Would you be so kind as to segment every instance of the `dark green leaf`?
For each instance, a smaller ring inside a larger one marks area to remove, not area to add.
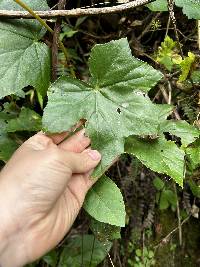
[[[164,187],[164,183],[160,178],[156,177],[153,181],[153,183],[156,189],[158,190],[162,190]]]
[[[7,130],[8,132],[25,131],[37,131],[41,130],[42,127],[41,116],[32,110],[31,110],[27,108],[22,108],[18,118],[13,119],[9,120],[8,124],[7,125]]]
[[[13,153],[17,148],[18,146],[14,139],[10,137],[7,133],[6,126],[7,128],[7,121],[10,117],[10,114],[7,114],[3,112],[1,112],[0,115],[0,160],[5,161],[7,161]]]
[[[120,233],[121,229],[120,227],[104,223],[103,223],[91,218],[90,223],[90,227],[93,233],[98,240],[102,242],[112,241],[112,240],[121,238],[121,237]]]
[[[56,267],[58,260],[58,252],[57,254],[56,250],[54,250],[50,252],[42,258],[44,262],[48,264],[48,266],[52,267]]]
[[[104,260],[104,259],[108,253],[111,247],[111,243],[107,243],[105,244],[101,243],[92,235],[80,235],[82,236],[78,236],[71,240],[71,241],[63,250],[60,257],[60,261],[58,267],[81,267],[79,266],[95,267]]]

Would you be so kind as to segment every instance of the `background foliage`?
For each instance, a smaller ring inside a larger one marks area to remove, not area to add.
[[[135,9],[125,13],[91,17],[65,18],[57,21],[48,19],[47,24],[53,29],[60,23],[59,38],[67,49],[67,60],[62,49],[57,50],[55,39],[38,21],[22,19],[18,20],[0,19],[0,102],[1,106],[0,119],[0,166],[2,167],[19,145],[30,136],[41,129],[51,132],[62,132],[72,127],[81,119],[81,127],[85,127],[88,134],[92,140],[92,147],[101,151],[104,159],[92,175],[101,178],[87,195],[83,210],[68,235],[56,249],[31,266],[95,266],[199,266],[198,241],[200,235],[198,219],[199,213],[199,177],[200,149],[199,132],[200,44],[200,32],[198,28],[200,17],[200,2],[192,0],[176,0],[174,9],[176,21],[170,18],[167,0],[158,0],[146,6]],[[36,1],[24,0],[34,10],[58,9],[58,1]],[[6,1],[0,0],[0,10],[23,10],[11,0]],[[66,7],[70,9],[85,5],[91,5],[91,1],[66,1]]]

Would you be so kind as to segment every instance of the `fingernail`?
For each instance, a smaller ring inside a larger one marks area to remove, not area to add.
[[[91,158],[93,160],[97,161],[101,159],[101,154],[96,150],[88,150],[88,154]]]

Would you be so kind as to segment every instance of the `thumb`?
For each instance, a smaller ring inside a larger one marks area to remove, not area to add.
[[[86,173],[93,169],[97,166],[101,159],[101,154],[96,150],[87,149],[81,153],[67,152],[66,154],[66,151],[62,151],[63,155],[63,159],[65,162],[67,166],[72,172],[73,173]]]

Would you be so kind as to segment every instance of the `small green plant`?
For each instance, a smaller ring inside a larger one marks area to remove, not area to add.
[[[136,249],[135,252],[135,259],[133,260],[129,259],[128,262],[129,266],[132,267],[150,267],[155,266],[155,263],[154,254],[153,250],[149,249],[145,247],[144,248],[143,250],[140,249]]]
[[[168,209],[170,206],[173,211],[177,210],[176,209],[177,203],[177,197],[175,193],[170,189],[168,185],[166,186],[165,184],[160,178],[156,177],[153,181],[153,183],[155,187],[158,191],[157,195],[156,196],[156,201],[159,206],[159,209],[162,210]]]

